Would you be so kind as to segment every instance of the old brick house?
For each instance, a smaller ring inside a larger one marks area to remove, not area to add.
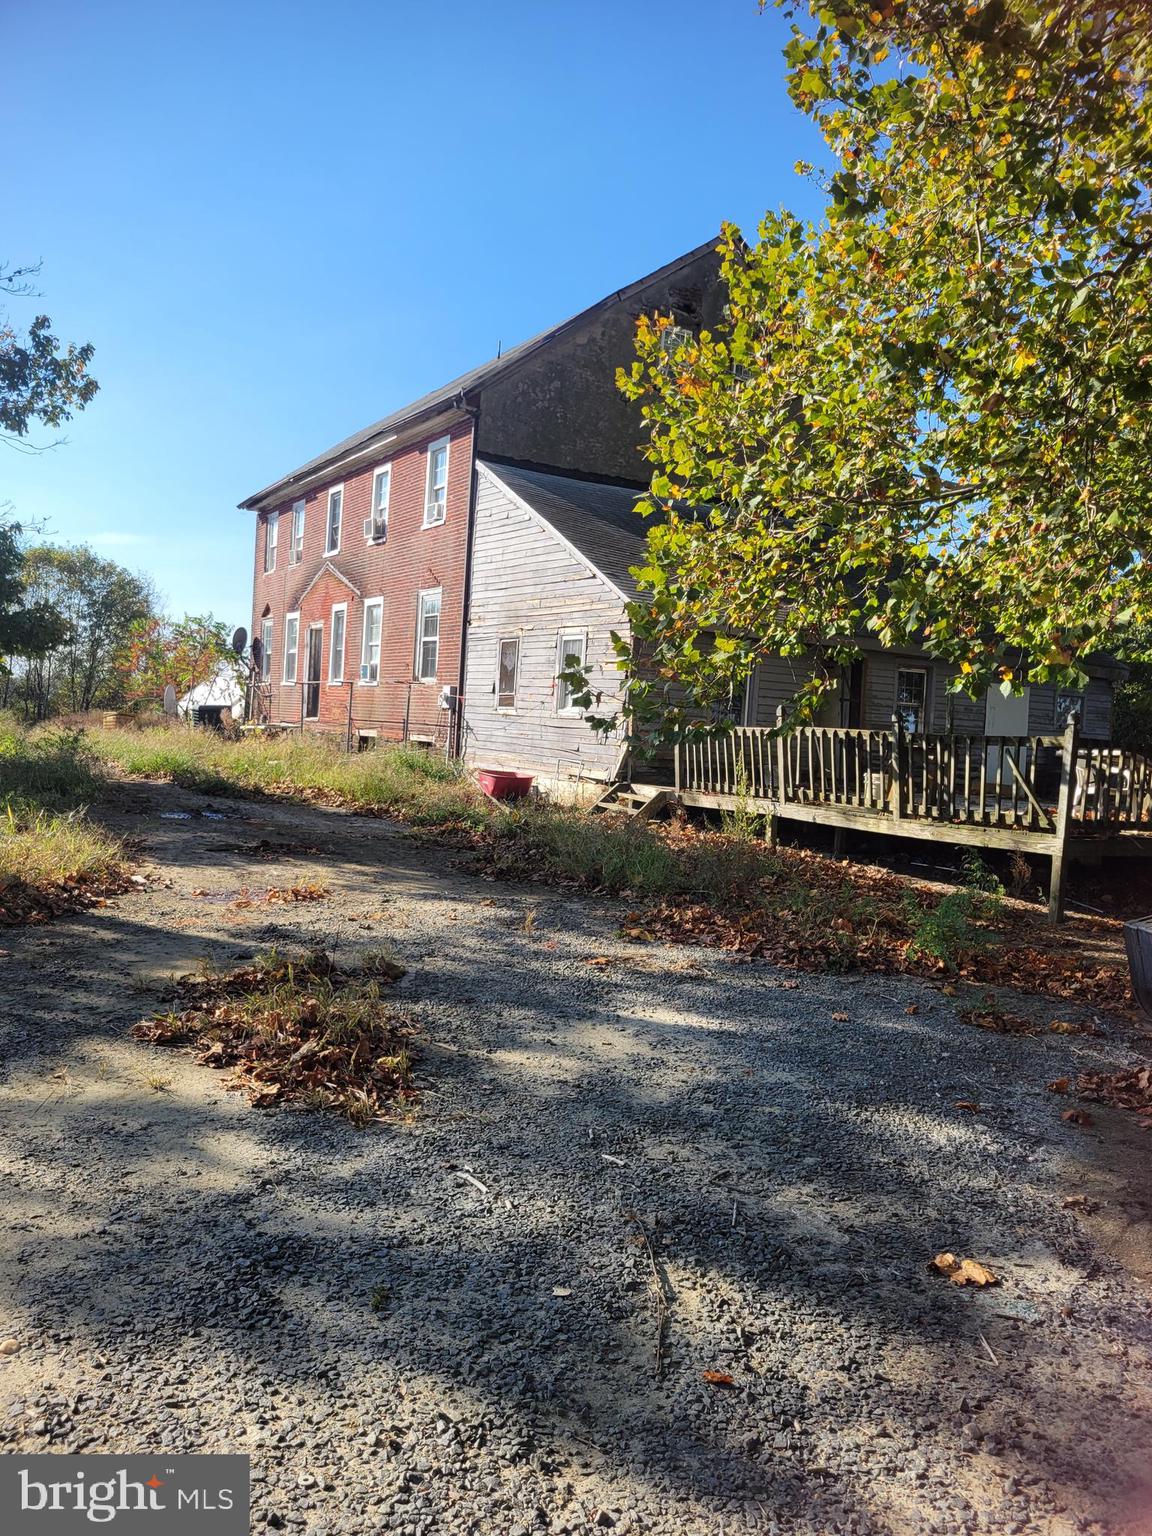
[[[252,632],[261,649],[260,679],[252,710],[261,719],[366,737],[413,738],[460,750],[471,549],[476,516],[477,462],[484,457],[557,471],[639,480],[645,471],[637,450],[642,430],[636,412],[615,390],[615,369],[630,361],[637,316],[659,310],[692,330],[717,323],[722,303],[715,243],[711,241],[572,318],[346,439],[241,503],[255,518]]]

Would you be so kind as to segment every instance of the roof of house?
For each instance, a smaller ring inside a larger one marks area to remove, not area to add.
[[[506,375],[551,341],[582,324],[614,303],[624,301],[647,286],[691,263],[717,247],[713,238],[646,276],[608,295],[583,311],[504,352],[500,356],[472,369],[336,444],[241,502],[240,509],[251,509],[278,492],[369,445],[377,438],[391,434],[421,417],[451,406],[463,397]]]
[[[636,503],[646,494],[642,488],[596,479],[564,475],[488,460],[480,465],[547,523],[582,557],[628,599],[635,597],[637,587],[629,568],[643,563],[646,531],[652,521],[636,512]]]

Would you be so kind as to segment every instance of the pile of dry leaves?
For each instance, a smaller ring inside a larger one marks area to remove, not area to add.
[[[1134,1112],[1152,1121],[1152,1067],[1145,1065],[1112,1072],[1089,1073],[1079,1076],[1076,1083],[1078,1097]]]
[[[367,957],[355,969],[342,969],[326,952],[319,950],[295,956],[274,952],[230,973],[187,976],[180,980],[174,1010],[134,1025],[133,1037],[154,1045],[192,1045],[201,1064],[234,1070],[231,1086],[245,1091],[251,1104],[264,1107],[290,1102],[309,1108],[335,1109],[359,1125],[387,1117],[414,1098],[410,1033],[385,1004],[382,988],[405,974],[402,966],[386,954]]]
[[[131,888],[135,882],[124,870],[92,880],[73,878],[47,884],[31,884],[19,879],[0,880],[0,927],[42,923],[66,913],[105,905],[108,899]]]

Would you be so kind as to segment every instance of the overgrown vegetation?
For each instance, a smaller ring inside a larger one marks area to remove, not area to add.
[[[215,794],[266,793],[394,814],[420,826],[483,825],[491,812],[487,801],[459,766],[414,748],[390,747],[373,752],[347,753],[341,744],[318,735],[237,738],[179,727],[158,727],[140,731],[92,731],[89,738],[96,753],[128,774],[169,780],[187,788]]]
[[[309,1109],[335,1110],[360,1126],[387,1117],[414,1099],[410,1032],[384,1001],[383,987],[404,975],[403,966],[387,952],[376,951],[351,968],[342,968],[322,949],[294,955],[273,950],[231,973],[205,967],[202,973],[180,979],[175,1009],[134,1026],[135,1038],[157,1045],[192,1045],[201,1064],[234,1071],[232,1086],[244,1090],[253,1106],[268,1107],[290,1103]]]
[[[124,882],[123,849],[115,838],[88,820],[84,810],[103,783],[99,765],[78,732],[54,731],[30,736],[10,722],[0,719],[0,923],[33,920],[101,897]]]

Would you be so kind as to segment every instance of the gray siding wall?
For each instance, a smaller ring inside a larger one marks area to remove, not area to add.
[[[624,606],[620,598],[547,528],[482,473],[478,477],[464,706],[465,758],[474,767],[514,768],[548,777],[584,774],[607,777],[620,754],[620,740],[598,738],[578,715],[557,714],[555,678],[560,633],[584,633],[592,683],[603,692],[608,709],[619,700],[621,679],[610,642],[610,631],[626,632]],[[497,711],[495,689],[499,641],[520,639],[520,668],[514,712]]]
[[[931,732],[979,735],[985,732],[985,701],[949,691],[953,670],[914,653],[870,652],[864,657],[862,726],[878,730],[890,726],[895,707],[898,670],[905,668],[921,668],[927,671],[927,717]],[[758,668],[751,694],[749,724],[773,725],[777,708],[812,674],[812,664],[804,657],[770,658]],[[1090,678],[1083,693],[1081,731],[1087,738],[1109,741],[1112,727],[1112,683],[1102,678]],[[1055,719],[1057,689],[1052,684],[1034,684],[1029,687],[1028,731],[1032,734],[1058,734],[1066,723]],[[836,703],[826,708],[822,724],[840,724]]]

